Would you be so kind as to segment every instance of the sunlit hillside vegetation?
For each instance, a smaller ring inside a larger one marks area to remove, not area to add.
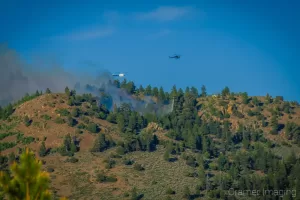
[[[0,130],[1,170],[8,171],[9,163],[19,162],[24,148],[29,146],[43,162],[43,169],[50,173],[51,189],[56,196],[66,196],[70,199],[225,199],[246,199],[243,195],[230,195],[229,190],[271,190],[300,191],[300,118],[300,107],[298,102],[284,101],[283,97],[272,97],[268,94],[262,97],[250,96],[246,93],[233,93],[227,86],[218,94],[208,96],[204,85],[199,92],[195,87],[183,89],[174,87],[169,93],[161,87],[136,87],[134,83],[125,80],[121,82],[115,81],[109,84],[128,93],[133,99],[142,101],[147,96],[158,104],[173,104],[173,112],[157,115],[155,109],[142,113],[134,110],[129,103],[114,105],[111,110],[90,94],[76,94],[77,91],[66,88],[64,93],[54,94],[48,88],[43,95],[40,91],[33,95],[27,95],[19,102],[0,108]],[[253,199],[279,199],[280,194],[270,193],[263,196],[247,196]],[[282,195],[283,199],[300,199],[300,195],[295,197],[293,192]],[[104,92],[103,88],[99,88],[99,95]]]

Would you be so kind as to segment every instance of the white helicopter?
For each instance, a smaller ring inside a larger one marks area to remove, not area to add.
[[[117,77],[125,77],[125,73],[114,73],[116,74],[112,74],[112,76]]]

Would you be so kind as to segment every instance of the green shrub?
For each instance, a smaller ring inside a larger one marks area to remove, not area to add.
[[[175,194],[175,191],[170,188],[169,187],[166,191],[166,194],[170,195]]]
[[[144,168],[141,164],[135,163],[133,167],[135,170],[139,171],[143,171],[144,169]]]
[[[17,134],[17,132],[9,132],[7,133],[1,133],[0,136],[0,140],[2,140],[7,137],[10,136]]]
[[[112,159],[109,159],[106,164],[105,167],[106,169],[110,169],[114,167],[116,163],[116,161]]]
[[[30,120],[28,116],[25,116],[24,121],[25,126],[27,126],[27,127],[31,125],[32,121],[31,118]]]
[[[69,116],[70,114],[70,113],[67,109],[63,108],[65,109],[57,109],[56,112],[57,113],[61,115],[62,116]]]
[[[79,117],[80,115],[80,110],[78,108],[74,108],[71,113],[72,117]]]
[[[88,124],[90,121],[88,117],[82,115],[81,117],[80,115],[80,121],[81,119],[84,123]]]
[[[86,127],[86,125],[82,123],[78,124],[77,128],[80,129],[85,129]]]
[[[23,144],[29,144],[35,141],[35,138],[31,136],[27,137],[25,137],[23,133],[18,133],[17,136],[17,142],[21,142]]]
[[[134,164],[134,161],[130,159],[126,159],[122,162],[126,165],[130,165]]]
[[[101,130],[100,129],[97,124],[93,123],[89,123],[87,129],[89,132],[93,133],[97,133]]]
[[[75,134],[83,134],[83,131],[82,130],[77,128],[75,131]]]
[[[78,121],[77,123],[77,120],[76,120],[70,116],[67,118],[67,124],[72,127],[75,127],[73,126],[77,125]]]
[[[78,159],[74,157],[69,157],[71,158],[67,158],[66,161],[67,162],[73,163],[77,163],[79,160]]]
[[[120,146],[118,146],[116,150],[116,153],[120,155],[124,155],[125,154],[125,150],[124,147]]]
[[[24,138],[20,141],[24,144],[29,144],[35,141],[35,138],[30,136],[28,137],[22,137]]]
[[[51,172],[50,173],[55,171],[54,168],[50,167],[48,167],[47,170],[47,172]]]
[[[42,118],[46,120],[50,120],[51,118],[49,115],[45,114],[46,115],[42,115]]]
[[[65,120],[63,118],[59,117],[58,117],[55,119],[55,123],[60,124],[64,124],[65,122]]]
[[[4,142],[0,143],[0,151],[3,151],[7,149],[12,148],[15,146],[16,146],[17,143],[13,142]]]
[[[230,114],[229,113],[225,113],[224,118],[228,118],[226,119],[230,118]]]
[[[220,101],[219,104],[220,106],[224,106],[223,107],[228,105],[228,102],[224,101]]]
[[[110,182],[116,182],[117,180],[118,179],[114,176],[107,176],[102,172],[101,172],[97,174],[97,176],[96,180],[101,183]]]

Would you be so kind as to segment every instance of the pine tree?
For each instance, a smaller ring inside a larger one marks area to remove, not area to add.
[[[267,105],[271,103],[272,103],[272,98],[267,92],[265,99],[265,104]]]
[[[169,161],[170,161],[170,153],[167,149],[164,154],[164,160]]]
[[[128,125],[127,126],[129,130],[133,133],[135,132],[137,125],[136,121],[136,117],[134,113],[135,112],[132,112],[129,117]]]
[[[27,115],[26,115],[24,119],[24,123],[26,127],[27,125],[27,127],[31,125],[31,121]]]
[[[71,94],[71,93],[68,87],[66,87],[65,89],[65,93],[69,98]]]
[[[40,94],[38,90],[37,90],[35,94],[36,98],[38,96],[40,96]]]
[[[87,118],[83,118],[85,119],[84,122],[89,124],[86,126],[85,125],[86,129],[87,130],[92,133],[97,133],[99,131],[99,127],[97,126],[98,125],[92,122]]]
[[[70,92],[70,96],[75,97],[76,95],[76,90],[71,90]]]
[[[249,134],[247,132],[243,132],[243,139],[242,140],[243,146],[246,150],[247,149],[249,148],[250,142]]]
[[[265,121],[265,117],[264,116],[261,123],[262,125],[262,127],[265,127],[269,124]]]
[[[136,88],[135,84],[131,81],[127,83],[125,87],[126,91],[130,94],[134,94],[134,93],[136,89]]]
[[[198,178],[201,184],[203,184],[205,181],[205,171],[203,166],[199,166],[197,170],[197,172]]]
[[[189,186],[185,186],[183,193],[183,197],[186,199],[190,199],[191,197],[191,193],[189,188],[187,187]]]
[[[138,91],[140,92],[138,93],[143,93],[145,90],[142,85],[140,85]]]
[[[108,148],[109,146],[107,140],[106,142],[105,134],[103,134],[101,133],[97,138],[95,141],[94,145],[91,150],[91,152],[101,152]]]
[[[260,103],[257,97],[255,97],[257,96],[253,97],[252,101],[255,106],[259,106],[259,102]]]
[[[206,97],[207,95],[206,89],[205,85],[202,85],[201,90],[201,97]]]
[[[235,100],[235,95],[232,91],[229,96],[230,101],[231,100]]]
[[[273,115],[275,116],[272,116],[270,124],[272,128],[271,133],[272,134],[277,134],[278,132],[279,125],[278,122],[277,116]]]
[[[118,88],[120,88],[120,81],[118,80],[114,80],[113,83],[113,85],[117,87]]]
[[[123,132],[125,128],[125,119],[123,115],[124,114],[119,113],[117,116],[116,122],[117,120],[118,127],[121,132]]]
[[[42,172],[41,169],[42,164],[39,160],[35,159],[34,153],[27,148],[26,151],[21,154],[20,159],[20,165],[14,162],[10,169],[12,176],[11,178],[7,173],[1,172],[0,175],[0,186],[3,191],[3,194],[9,199],[15,200],[19,199],[30,200],[52,200],[51,194],[49,190],[49,186],[50,182],[49,175],[47,172]],[[61,200],[65,200],[65,198],[61,198]]]
[[[171,94],[171,98],[177,97],[177,93],[178,94],[176,86],[175,85],[172,87]]]
[[[4,119],[5,121],[14,111],[12,104],[10,103],[9,105],[4,108],[0,109],[1,112],[0,113],[1,114],[0,118]]]
[[[50,94],[51,92],[49,88],[46,89],[46,94]]]
[[[227,161],[226,157],[222,154],[221,154],[218,159],[218,168],[221,170],[225,170],[226,168]]]
[[[0,119],[3,119],[3,109],[0,105]]]
[[[43,141],[39,150],[39,155],[42,157],[46,156],[47,152],[46,145],[45,147],[45,142]]]
[[[77,121],[70,116],[67,118],[67,122],[69,126],[74,127],[77,123]]]
[[[120,85],[120,88],[125,88],[127,84],[127,80],[125,79],[124,78]]]
[[[287,169],[291,170],[289,169],[293,168],[291,167],[295,165],[297,161],[297,157],[294,151],[292,151],[288,157],[286,159],[286,163]]]
[[[165,98],[165,93],[162,87],[159,88],[159,92],[158,96],[160,101],[163,102],[165,101],[166,97]]]
[[[60,149],[60,151],[61,155],[65,156],[69,155],[67,156],[71,156],[75,153],[71,151],[72,142],[73,143],[75,142],[73,141],[72,140],[71,135],[69,134],[65,136],[64,139],[63,144]]]
[[[230,90],[227,86],[222,90],[221,95],[222,93],[222,97],[226,97],[227,96],[230,94]]]
[[[145,95],[151,95],[152,93],[152,87],[149,85],[148,85],[145,90]]]
[[[131,192],[131,200],[138,200],[139,198],[139,196],[137,192],[137,189],[134,187]]]
[[[191,91],[190,89],[191,93],[195,96],[196,99],[199,95],[198,92],[198,89],[194,87],[191,87]]]
[[[243,93],[242,94],[242,100],[243,104],[248,104],[249,103],[249,99],[248,94],[249,93],[245,92]]]
[[[204,162],[202,154],[198,153],[200,154],[197,154],[196,159],[198,166],[202,168],[203,166],[204,168]]]
[[[67,105],[72,106],[74,105],[74,98],[71,97],[69,100],[68,98]]]
[[[74,142],[72,142],[70,146],[70,150],[73,154],[74,153],[78,151],[78,148]]]
[[[157,87],[154,87],[152,91],[152,95],[156,97],[158,97],[159,91]]]
[[[79,109],[78,108],[74,108],[71,113],[72,116],[74,117],[78,117],[80,113],[79,114]]]

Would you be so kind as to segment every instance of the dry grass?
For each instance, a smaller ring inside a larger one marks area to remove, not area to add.
[[[189,186],[192,192],[197,184],[197,178],[193,178],[185,176],[184,173],[188,171],[192,171],[195,169],[185,164],[184,160],[180,158],[174,162],[168,162],[163,159],[164,150],[161,146],[156,152],[135,152],[126,156],[134,160],[138,163],[144,165],[145,171],[140,172],[128,167],[124,170],[119,172],[119,175],[124,177],[128,179],[128,183],[130,186],[139,188],[141,192],[145,195],[143,199],[150,199],[148,200],[157,199],[163,199],[167,196],[166,193],[166,189],[169,187],[174,190],[177,194],[172,195],[172,199],[182,199],[183,190],[185,186]]]
[[[51,175],[55,177],[52,181],[52,186],[58,193],[58,195],[66,195],[71,199],[126,199],[123,194],[129,193],[133,187],[138,188],[138,192],[144,194],[143,199],[147,200],[158,199],[163,199],[167,196],[165,191],[169,187],[176,191],[176,195],[172,195],[172,199],[182,199],[183,188],[187,185],[193,192],[197,183],[197,178],[193,178],[185,176],[185,172],[194,170],[195,169],[187,165],[180,157],[178,161],[172,162],[168,162],[163,159],[163,155],[165,150],[161,145],[155,152],[135,152],[127,154],[124,158],[115,159],[117,162],[116,166],[111,169],[105,169],[103,161],[114,149],[109,150],[105,152],[99,153],[95,156],[88,152],[80,152],[76,154],[76,158],[80,159],[78,163],[64,163],[65,158],[61,158],[60,156],[48,156],[44,159],[47,163],[46,166],[52,166],[55,170]],[[95,179],[96,172],[101,170],[104,170],[107,175],[116,175],[118,180],[114,183],[97,183]],[[131,166],[127,166],[123,164],[123,159],[132,159],[137,163],[142,164],[145,169],[144,171],[137,171]]]

